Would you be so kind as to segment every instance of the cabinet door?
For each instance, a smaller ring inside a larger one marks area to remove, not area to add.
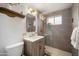
[[[36,55],[36,50],[35,52],[36,48],[35,44],[32,44],[32,46],[31,55],[34,56]]]
[[[37,42],[36,47],[36,55],[39,56],[40,55],[39,52],[40,54],[39,48],[39,44]]]
[[[24,40],[24,54],[27,55],[33,55],[31,54],[32,52],[32,43],[28,41]]]
[[[44,55],[44,48],[45,50],[44,45],[44,40],[40,40],[42,41],[39,41],[39,55],[42,56]]]
[[[39,44],[37,40],[35,43],[34,41],[33,48],[33,55],[35,56],[39,56]]]

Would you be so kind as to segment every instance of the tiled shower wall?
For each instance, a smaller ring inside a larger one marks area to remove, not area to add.
[[[71,8],[69,8],[64,10],[58,11],[57,11],[48,15],[48,17],[54,16],[57,15],[61,15],[62,17],[62,24],[60,25],[52,25],[48,26],[48,24],[46,28],[48,30],[46,31],[48,34],[48,39],[46,40],[46,44],[53,47],[63,50],[71,52],[72,47],[70,42],[70,38],[72,31],[72,21]]]

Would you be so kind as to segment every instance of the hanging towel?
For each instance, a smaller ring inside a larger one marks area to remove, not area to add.
[[[71,42],[72,46],[76,49],[79,49],[79,28],[78,27],[74,28],[74,29],[71,36]]]
[[[75,48],[78,49],[79,49],[79,27],[78,27],[76,35],[76,39]]]

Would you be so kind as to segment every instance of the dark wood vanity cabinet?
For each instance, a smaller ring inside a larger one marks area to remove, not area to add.
[[[33,42],[27,41],[29,40],[24,40],[24,54],[30,56],[43,56],[44,54],[44,48],[45,50],[44,43],[44,39],[40,39],[38,40]]]

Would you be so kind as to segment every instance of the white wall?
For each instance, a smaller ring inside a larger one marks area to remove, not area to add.
[[[0,53],[3,52],[4,52],[4,50],[5,46],[6,46],[16,43],[20,41],[22,41],[23,37],[24,36],[22,36],[24,32],[25,34],[26,29],[25,25],[26,27],[26,22],[25,24],[26,20],[25,18],[14,17],[10,17],[4,14],[0,13]],[[22,10],[23,10],[23,9],[22,8]]]

